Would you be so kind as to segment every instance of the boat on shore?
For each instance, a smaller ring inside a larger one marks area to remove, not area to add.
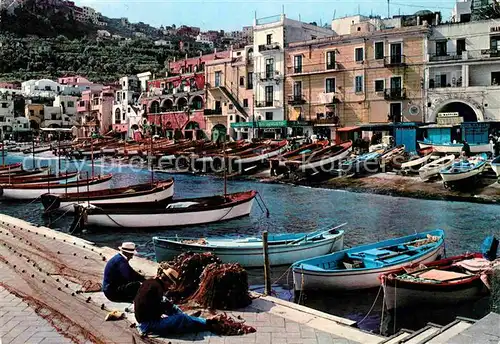
[[[269,159],[274,157],[286,151],[288,144],[288,140],[282,140],[278,142],[273,142],[269,144],[265,144],[261,145],[255,149],[251,150],[247,153],[242,152],[238,153],[232,153],[227,155],[230,160],[236,171],[241,171],[245,168],[263,164],[265,162]]]
[[[200,198],[180,199],[174,200],[166,205],[155,203],[126,203],[118,205],[95,205],[91,204],[75,205],[75,214],[85,213],[85,224],[89,226],[115,228],[162,228],[186,226],[204,224],[225,221],[249,215],[257,192],[253,191],[248,191]]]
[[[417,141],[421,149],[429,148],[433,148],[434,152],[445,153],[449,153],[460,154],[463,147],[463,143],[434,143],[430,141]],[[492,152],[492,145],[489,143],[479,144],[469,143],[470,151],[472,153],[477,153],[475,154],[481,153]]]
[[[108,189],[111,181],[112,175],[104,175],[102,176],[98,176],[91,178],[78,180],[74,182],[70,182],[65,184],[55,183],[22,184],[8,185],[10,184],[0,184],[0,199],[26,200],[31,200],[39,198],[42,194],[54,192],[58,193],[65,192],[78,192],[86,190],[93,191]]]
[[[65,182],[74,181],[79,173],[77,172],[70,172],[72,173],[58,174],[53,174],[41,176],[10,176],[12,175],[6,176],[0,175],[0,184],[27,184],[40,183],[61,182]]]
[[[309,173],[330,172],[335,165],[338,164],[350,154],[352,150],[352,141],[348,141],[341,144],[333,146],[329,146],[305,156],[304,160],[299,162],[295,161],[289,161],[285,163],[292,171],[298,171],[304,173]]]
[[[421,156],[415,155],[416,156],[410,158],[409,161],[405,162],[401,165],[401,171],[404,173],[418,173],[419,169],[425,165],[427,164],[433,153],[433,149],[432,148],[428,148],[424,150],[421,150]]]
[[[360,175],[368,173],[377,173],[380,169],[380,160],[382,155],[380,151],[373,151],[375,152],[366,153],[343,161],[340,167],[343,173],[349,174]]]
[[[433,177],[438,175],[441,170],[448,167],[448,166],[452,165],[455,159],[455,155],[450,154],[429,163],[421,167],[418,171],[421,180],[426,181]]]
[[[389,149],[385,151],[382,155],[380,159],[381,166],[388,166],[393,169],[395,168],[400,169],[402,164],[403,163],[407,160],[405,156],[406,154],[405,147],[404,145],[400,145]]]
[[[159,182],[134,185],[118,188],[113,188],[87,192],[86,190],[76,193],[49,193],[41,195],[41,201],[46,212],[59,211],[73,212],[75,205],[83,203],[89,203],[97,205],[112,205],[130,203],[141,204],[139,203],[165,202],[169,201],[173,196],[174,192],[174,182],[172,178],[168,180]]]
[[[491,169],[495,172],[497,178],[500,177],[500,155],[496,157],[490,162]]]
[[[160,237],[154,236],[153,241],[157,261],[168,261],[180,254],[187,251],[198,253],[212,252],[225,263],[239,263],[244,267],[249,268],[264,267],[263,254],[263,243],[261,237],[232,238],[207,238],[169,237]],[[341,225],[327,230],[308,233],[291,233],[268,235],[268,244],[270,266],[290,265],[299,260],[306,259],[321,254],[326,254],[343,249],[344,230],[338,230]]]
[[[346,291],[375,288],[380,285],[378,277],[381,274],[395,271],[406,265],[432,262],[443,257],[444,253],[444,230],[437,230],[429,231],[352,248],[334,253],[296,262],[293,266],[294,290],[341,290]]]
[[[470,158],[465,160],[459,159],[449,166],[441,170],[440,174],[446,186],[466,181],[470,179],[474,179],[485,169],[487,156],[483,152],[483,154],[476,156]]]
[[[386,309],[401,308],[424,304],[440,305],[445,304],[453,304],[473,300],[488,293],[488,289],[483,280],[482,273],[468,270],[466,266],[471,262],[482,262],[488,264],[481,253],[469,253],[423,264],[410,265],[389,273],[378,276],[384,291],[384,297]],[[500,268],[500,260],[498,263]]]

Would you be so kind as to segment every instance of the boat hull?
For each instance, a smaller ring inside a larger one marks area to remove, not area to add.
[[[48,188],[20,188],[5,186],[0,186],[0,198],[2,199],[25,200],[29,200],[38,198],[42,195],[48,192],[53,193],[57,192],[59,193],[70,192],[74,192],[87,191],[87,189],[90,191],[96,191],[106,189],[110,187],[111,183],[111,179],[107,179],[102,181],[95,181],[90,183],[87,188],[87,184],[82,184],[78,186],[71,186],[67,187],[64,184],[52,185]]]
[[[427,165],[425,165],[421,168],[420,168],[418,172],[420,177],[423,181],[425,181],[435,176],[439,175],[439,174],[441,170],[450,166],[453,164],[455,157],[450,155],[440,159]],[[442,159],[442,163],[438,162]]]
[[[305,290],[357,290],[375,288],[380,285],[379,276],[382,274],[389,273],[398,270],[404,266],[411,264],[427,263],[435,261],[444,255],[444,246],[441,245],[421,256],[413,260],[390,266],[377,269],[371,269],[363,271],[350,270],[345,270],[340,272],[316,271],[308,271],[298,268],[293,269],[294,288],[298,291]]]
[[[462,150],[463,144],[441,144],[427,143],[419,141],[419,145],[421,149],[429,148],[433,148],[434,152],[445,153],[449,153],[460,154]],[[469,144],[471,153],[477,153],[492,152],[492,145],[488,143],[489,144]]]
[[[348,146],[350,147],[342,151],[338,154],[313,162],[304,164],[299,166],[298,170],[305,173],[310,172],[330,172],[331,167],[343,160],[350,155],[352,150],[352,146]]]
[[[187,251],[199,253],[206,252],[212,252],[225,263],[233,263],[237,262],[244,267],[248,268],[263,267],[264,265],[262,247],[253,248],[237,247],[230,248],[222,247],[218,247],[188,246],[170,241],[164,241],[153,239],[157,261],[168,261],[183,252]],[[342,231],[340,234],[322,242],[295,247],[290,245],[281,245],[277,246],[269,245],[268,249],[270,265],[274,266],[287,265],[291,265],[296,261],[341,250],[343,247],[343,238],[344,234]]]
[[[456,173],[450,173],[440,172],[440,174],[444,182],[449,183],[455,183],[467,180],[467,179],[472,178],[478,175],[483,171],[485,167],[485,163],[483,161],[480,165],[470,170],[464,172]]]
[[[203,211],[190,211],[166,213],[168,212],[145,214],[115,214],[111,213],[93,214],[91,212],[87,214],[87,225],[90,226],[116,228],[162,228],[187,226],[211,223],[225,221],[249,215],[253,205],[254,197],[252,198],[233,206],[224,207]]]

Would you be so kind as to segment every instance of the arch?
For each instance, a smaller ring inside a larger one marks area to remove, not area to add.
[[[216,124],[212,129],[211,136],[211,140],[214,142],[224,142],[226,138],[227,132],[227,127],[222,124]]]
[[[177,99],[176,104],[178,111],[184,111],[185,108],[188,104],[188,99],[185,97],[181,97]]]
[[[139,130],[139,126],[137,124],[133,124],[131,127],[132,130]]]
[[[202,96],[198,95],[192,97],[190,102],[191,104],[191,108],[197,110],[203,109],[204,103]]]
[[[116,108],[115,113],[115,124],[120,124],[121,122],[121,110],[118,108]]]
[[[160,103],[156,100],[155,100],[150,103],[149,113],[159,113],[160,111]]]
[[[458,99],[450,99],[438,105],[435,110],[431,115],[428,122],[436,122],[437,117],[438,113],[443,112],[458,112],[460,116],[464,118],[464,122],[480,122],[484,121],[484,117],[482,111],[472,104],[466,101]]]
[[[191,121],[187,123],[185,127],[185,130],[199,130],[200,128],[200,127],[199,123],[194,121]]]
[[[48,128],[58,128],[62,127],[60,125],[56,123],[53,123],[49,125]]]
[[[173,99],[170,98],[166,98],[162,100],[160,107],[162,112],[170,111],[173,109],[174,105]]]

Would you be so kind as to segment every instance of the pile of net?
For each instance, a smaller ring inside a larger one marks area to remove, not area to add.
[[[234,309],[243,308],[247,306],[252,302],[248,292],[248,279],[247,272],[238,264],[222,264],[212,263],[205,268],[200,278],[200,283],[199,287],[194,294],[190,297],[188,301],[206,309]]]
[[[210,252],[204,253],[197,253],[187,252],[179,255],[172,261],[160,263],[160,268],[164,269],[170,267],[177,271],[179,274],[178,282],[173,289],[169,290],[166,296],[176,303],[181,303],[195,292],[200,284],[200,277],[206,266],[213,263],[217,264],[221,263],[220,259]]]
[[[231,336],[238,335],[242,335],[251,333],[256,332],[255,328],[244,324],[243,322],[237,321],[223,313],[216,316],[212,321],[215,322],[211,326],[210,331],[218,335]]]

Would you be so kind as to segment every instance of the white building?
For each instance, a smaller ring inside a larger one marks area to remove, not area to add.
[[[106,30],[97,30],[97,36],[100,37],[110,37],[112,36],[110,32]]]
[[[40,80],[31,80],[21,83],[21,90],[23,95],[29,97],[39,96],[40,97],[53,97],[63,90],[64,86],[52,80],[46,79],[42,79]]]
[[[285,102],[284,83],[286,61],[284,61],[284,50],[287,44],[299,41],[304,41],[334,35],[332,30],[289,19],[284,15],[276,16],[273,22],[270,18],[254,20],[253,35],[253,48],[254,78],[253,87],[255,106],[254,105],[255,121],[259,121],[258,127],[262,128],[271,134],[275,132],[276,136],[284,135],[287,117],[285,111],[284,100]]]
[[[23,116],[16,116],[14,109],[14,100],[10,92],[0,92],[0,138],[6,138],[12,135],[16,136],[19,132],[25,132],[30,130],[29,125],[29,121]]]
[[[495,20],[484,20],[463,23],[459,21],[453,23],[434,26],[427,43],[428,59],[425,76],[426,95],[427,99],[426,115],[426,122],[435,122],[440,113],[457,113],[463,122],[490,121],[500,121],[500,24]],[[461,1],[453,13],[461,14],[456,19],[464,18],[468,19],[467,13],[462,8],[467,8]]]
[[[79,97],[66,95],[57,95],[53,103],[53,107],[60,107],[61,109],[61,113],[71,117],[71,116],[75,116],[77,113],[77,107],[79,99]]]
[[[165,40],[162,39],[154,41],[155,46],[162,46],[168,49],[174,49],[174,44],[169,40]]]
[[[147,73],[143,73],[136,76],[128,76],[120,78],[119,82],[122,89],[115,92],[115,99],[113,103],[112,118],[112,126],[114,131],[121,133],[127,138],[134,138],[134,133],[139,132],[142,126],[142,120],[143,110],[139,103],[139,99],[141,94],[142,82]]]
[[[82,10],[83,16],[84,19],[93,23],[97,24],[99,22],[98,18],[99,20],[98,12],[96,12],[93,8],[86,6],[82,6]]]

